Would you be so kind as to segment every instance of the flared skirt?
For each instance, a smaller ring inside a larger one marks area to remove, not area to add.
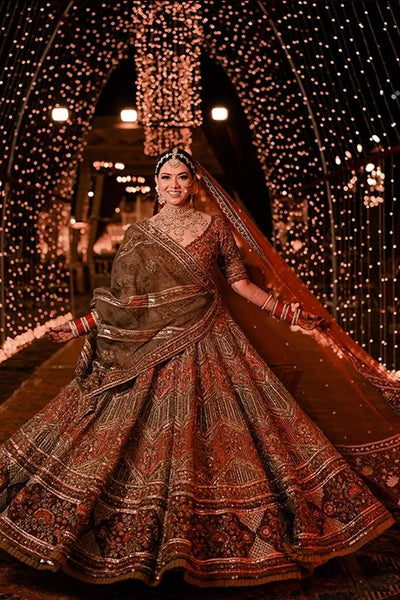
[[[135,577],[156,586],[166,571],[180,567],[186,580],[200,586],[257,584],[272,580],[299,578],[330,558],[353,551],[393,524],[389,513],[293,399],[227,313],[221,312],[209,334],[171,359],[144,372],[130,382],[99,395],[90,407],[75,379],[61,393],[0,448],[0,547],[37,568],[65,571],[88,582],[106,583]]]

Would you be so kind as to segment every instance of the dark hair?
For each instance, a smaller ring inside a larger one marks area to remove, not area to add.
[[[172,159],[178,160],[185,164],[189,170],[193,177],[196,170],[195,162],[189,153],[182,149],[177,147],[174,147],[162,153],[159,157],[155,167],[155,175],[157,176],[162,166],[167,162]]]

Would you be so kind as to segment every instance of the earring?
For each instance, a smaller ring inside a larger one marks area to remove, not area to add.
[[[155,189],[157,196],[158,205],[161,206],[163,206],[165,203],[165,201],[160,194],[158,187],[158,186],[156,183]]]
[[[189,202],[193,207],[196,197],[196,193],[192,192],[189,195]]]

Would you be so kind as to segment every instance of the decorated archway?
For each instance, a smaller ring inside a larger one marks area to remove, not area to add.
[[[207,0],[198,3],[202,30],[202,51],[224,67],[240,98],[272,199],[273,241],[291,265],[355,338],[391,369],[396,367],[398,282],[397,274],[399,258],[396,243],[399,221],[396,199],[399,184],[395,169],[399,138],[396,116],[400,94],[395,85],[398,68],[398,41],[399,5],[394,2],[325,3],[252,1],[215,3]],[[137,41],[138,19],[150,4],[136,0],[112,2],[52,2],[28,5],[20,0],[7,3],[2,9],[7,31],[3,38],[3,87],[0,120],[3,153],[0,285],[2,358],[6,357],[54,321],[69,318],[68,267],[65,260],[69,213],[78,168],[99,96],[111,72]],[[67,106],[71,117],[60,125],[50,119],[50,110],[57,106]]]

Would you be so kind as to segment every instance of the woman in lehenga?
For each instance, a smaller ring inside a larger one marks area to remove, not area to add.
[[[180,569],[186,581],[201,586],[251,585],[303,576],[328,559],[350,553],[391,526],[394,519],[351,466],[299,406],[230,315],[222,297],[226,295],[218,267],[235,293],[245,299],[239,311],[254,333],[271,320],[268,314],[305,331],[321,326],[320,318],[294,304],[285,303],[249,280],[228,219],[234,210],[243,247],[252,239],[244,219],[205,170],[180,148],[162,153],[155,170],[161,211],[128,229],[113,266],[111,287],[95,289],[91,314],[49,334],[55,341],[65,341],[82,333],[88,333],[74,379],[60,394],[13,436],[0,450],[1,491],[0,547],[36,568],[65,571],[87,582],[108,583],[133,577],[157,586],[167,570]],[[205,185],[224,216],[196,210],[190,200],[201,180]],[[273,330],[261,337],[266,348],[278,340]],[[386,491],[393,501],[398,488],[389,482]],[[256,242],[246,255],[255,257]],[[355,462],[361,472],[366,465]]]

